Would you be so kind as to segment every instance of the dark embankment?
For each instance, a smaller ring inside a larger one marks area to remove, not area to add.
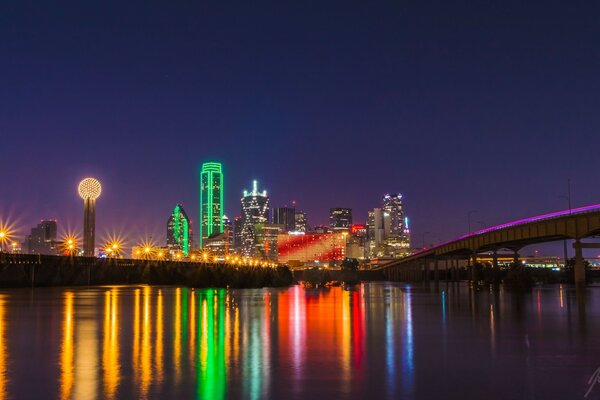
[[[194,287],[221,287],[244,288],[276,287],[287,286],[292,283],[292,274],[287,267],[268,268],[262,267],[232,266],[220,264],[191,263],[162,261],[101,259],[81,257],[22,255],[0,254],[0,287],[23,287],[98,285],[144,284],[169,285],[178,285]]]
[[[381,271],[360,270],[356,271],[333,270],[325,269],[308,269],[306,270],[294,270],[293,272],[294,282],[303,281],[310,282],[317,285],[322,285],[328,282],[335,281],[353,283],[363,281],[381,281],[386,279]]]

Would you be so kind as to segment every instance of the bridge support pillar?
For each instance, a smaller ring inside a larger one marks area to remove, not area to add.
[[[424,281],[428,283],[430,279],[429,268],[429,260],[425,260],[423,264],[424,276]]]
[[[497,283],[498,275],[499,277],[498,264],[498,257],[497,250],[494,250],[493,253],[492,275],[492,277],[493,283]]]
[[[437,255],[434,259],[434,280],[436,285],[440,284],[439,283],[439,265]]]
[[[453,256],[452,263],[452,272],[451,270],[452,280],[453,282],[457,282],[459,280],[458,273],[458,262],[456,258],[454,257]]]
[[[575,255],[574,278],[576,286],[584,286],[586,283],[585,268],[582,251],[582,247],[580,241],[576,240],[573,246],[575,250]]]
[[[446,257],[445,262],[445,276],[446,282],[448,282],[450,281],[450,277],[449,272],[450,272],[449,267],[449,261]]]
[[[471,279],[473,283],[476,283],[478,281],[477,272],[477,252],[473,252],[472,259]]]
[[[512,250],[514,251],[513,260],[514,266],[518,266],[520,261],[519,260],[519,255],[517,250]]]

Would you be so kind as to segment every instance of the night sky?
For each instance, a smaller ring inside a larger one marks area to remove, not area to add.
[[[226,215],[239,215],[241,194],[255,178],[270,193],[273,207],[297,202],[297,208],[308,212],[310,224],[326,224],[329,207],[352,207],[356,222],[365,222],[368,209],[378,206],[385,192],[402,192],[417,246],[426,231],[426,242],[450,239],[467,231],[467,213],[472,210],[472,229],[566,208],[567,179],[572,180],[574,206],[600,203],[599,166],[600,136],[600,5],[596,2],[556,1],[280,1],[101,1],[48,2],[13,0],[0,2],[0,220],[13,222],[21,235],[42,218],[58,218],[61,229],[81,230],[82,204],[76,192],[78,181],[88,175],[101,179],[104,192],[98,203],[97,226],[99,240],[109,232],[125,234],[130,245],[150,234],[163,243],[167,218],[176,203],[181,202],[198,228],[198,172],[202,161],[222,161],[225,167]]]

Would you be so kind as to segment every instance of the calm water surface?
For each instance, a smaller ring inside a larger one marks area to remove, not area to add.
[[[588,380],[600,365],[600,287],[591,287],[578,296],[571,287],[547,286],[520,297],[506,292],[472,291],[465,285],[440,285],[439,289],[388,283],[368,283],[353,288],[306,289],[296,286],[284,289],[232,290],[193,290],[185,288],[143,286],[17,290],[0,291],[0,398],[29,399],[164,398],[197,399],[363,399],[561,399],[582,398],[589,388]],[[591,390],[588,398],[600,398],[600,384]]]

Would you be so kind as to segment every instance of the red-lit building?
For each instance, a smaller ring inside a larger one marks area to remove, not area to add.
[[[347,233],[308,234],[303,234],[294,233],[290,234],[282,234],[278,235],[278,254],[279,262],[286,263],[292,262],[329,261],[342,261],[345,257],[345,250]]]

